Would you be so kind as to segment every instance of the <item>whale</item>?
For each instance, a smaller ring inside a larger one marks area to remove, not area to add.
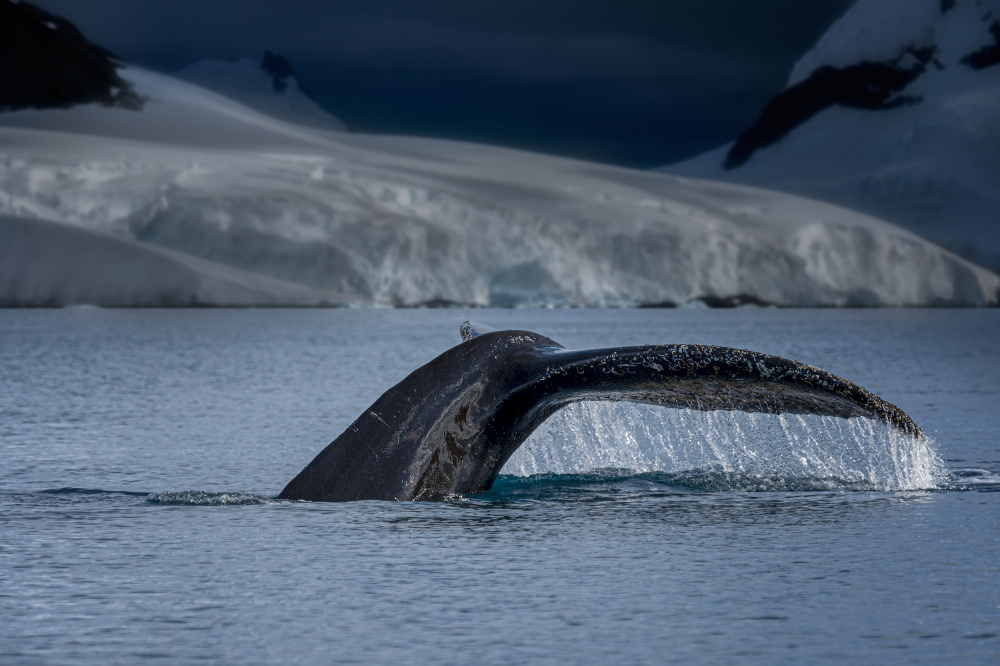
[[[278,499],[331,502],[369,500],[432,501],[489,491],[507,460],[540,424],[564,406],[581,401],[624,401],[703,411],[724,410],[777,414],[806,414],[878,420],[912,437],[922,437],[922,431],[903,410],[848,380],[798,361],[742,349],[693,344],[674,344],[571,350],[540,334],[518,330],[499,331],[467,322],[459,327],[464,341],[422,366],[387,391],[311,461],[279,494]]]

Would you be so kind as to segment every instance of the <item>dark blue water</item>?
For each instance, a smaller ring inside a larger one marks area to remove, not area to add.
[[[0,311],[0,663],[273,662],[599,663],[724,662],[997,662],[1000,654],[1000,311],[932,311],[155,311]],[[694,341],[745,347],[802,360],[852,379],[905,409],[934,439],[920,456],[899,442],[827,422],[791,423],[764,417],[578,412],[556,419],[534,437],[517,473],[555,463],[562,473],[502,477],[490,493],[443,503],[286,504],[269,499],[383,390],[458,341],[457,326],[469,315],[489,325],[535,329],[571,347]],[[613,449],[635,445],[632,458],[652,467],[638,473],[622,469]]]

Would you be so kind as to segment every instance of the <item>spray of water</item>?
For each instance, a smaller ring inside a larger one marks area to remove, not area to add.
[[[754,414],[724,411],[706,412],[660,408],[632,403],[584,402],[566,407],[544,423],[510,459],[501,474],[524,477],[541,474],[582,474],[610,468],[639,473],[668,473],[678,479],[695,479],[694,485],[735,489],[784,489],[843,488],[890,491],[935,488],[944,477],[944,467],[930,439],[911,437],[879,422],[861,418],[848,419],[815,416]]]

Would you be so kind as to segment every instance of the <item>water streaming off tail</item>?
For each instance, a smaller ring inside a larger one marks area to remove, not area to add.
[[[718,488],[718,478],[730,479],[726,486],[732,489],[797,488],[846,488],[870,490],[904,490],[933,488],[943,479],[943,467],[931,440],[911,437],[881,423],[862,418],[847,419],[789,414],[775,415],[725,411],[707,412],[661,408],[632,403],[584,402],[568,406],[541,425],[505,465],[501,474],[519,476],[542,474],[576,474],[611,468],[643,473],[662,472],[686,477],[705,475],[706,484]]]

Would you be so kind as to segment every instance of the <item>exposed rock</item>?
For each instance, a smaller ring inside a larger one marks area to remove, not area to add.
[[[0,111],[28,108],[68,108],[79,104],[96,103],[136,110],[141,108],[144,101],[116,71],[123,63],[105,49],[88,41],[72,23],[30,4],[0,0]]]
[[[1000,21],[994,21],[990,27],[990,32],[994,38],[994,43],[986,46],[963,57],[960,62],[975,70],[985,69],[995,65],[1000,64]]]
[[[724,165],[725,169],[733,169],[747,162],[756,150],[772,145],[823,110],[835,105],[868,110],[883,110],[920,102],[920,97],[897,95],[924,72],[926,64],[932,60],[934,48],[922,49],[909,49],[892,62],[863,62],[843,68],[824,66],[815,70],[809,78],[782,91],[765,106],[756,124],[742,133],[729,152]],[[907,60],[912,63],[908,68],[901,64]]]
[[[279,93],[283,92],[287,89],[288,85],[287,79],[294,78],[298,84],[300,90],[309,97],[313,96],[298,79],[290,62],[281,55],[269,50],[265,50],[260,63],[260,68],[272,76],[274,90]]]

